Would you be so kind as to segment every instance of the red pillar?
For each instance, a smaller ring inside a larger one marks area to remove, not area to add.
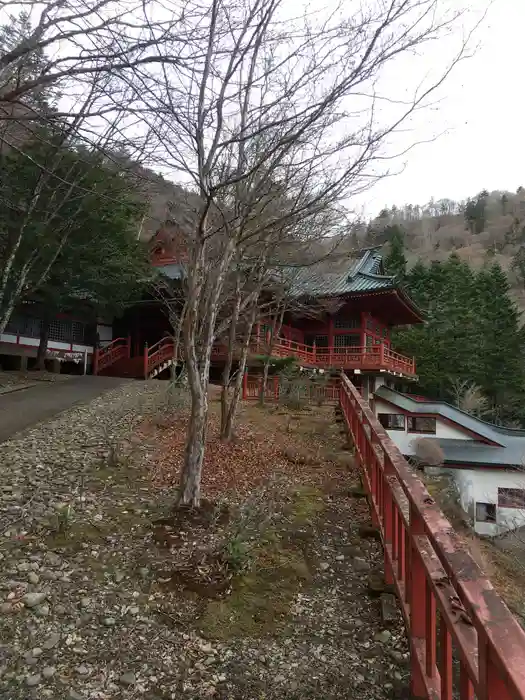
[[[143,367],[143,371],[144,379],[147,379],[148,373],[148,345],[146,342],[144,346]]]

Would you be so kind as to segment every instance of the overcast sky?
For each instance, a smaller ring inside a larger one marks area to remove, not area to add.
[[[395,169],[405,168],[402,173],[377,184],[359,203],[368,214],[374,214],[385,205],[412,203],[423,204],[433,196],[437,199],[445,197],[461,200],[485,188],[515,190],[520,184],[525,186],[525,113],[523,59],[523,33],[525,25],[525,0],[494,0],[477,35],[480,46],[475,55],[457,67],[441,92],[439,106],[425,112],[425,122],[418,125],[416,131],[406,135],[406,146],[412,140],[423,139],[446,130],[435,142],[419,146],[397,162]],[[480,12],[487,7],[488,0],[470,0],[469,5]]]

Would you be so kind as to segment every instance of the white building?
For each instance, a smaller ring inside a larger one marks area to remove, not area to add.
[[[474,524],[477,534],[493,536],[525,525],[525,430],[515,430],[498,427],[478,419],[444,402],[431,401],[424,398],[401,393],[385,386],[381,386],[375,391],[370,403],[376,415],[390,437],[406,457],[415,456],[418,438],[436,439],[443,454],[443,467],[452,474],[458,489],[461,506]]]

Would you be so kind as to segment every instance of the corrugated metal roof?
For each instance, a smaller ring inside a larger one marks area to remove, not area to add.
[[[183,275],[183,265],[178,263],[170,264],[156,267],[160,273],[167,277],[171,279],[181,279]]]
[[[445,402],[415,400],[406,395],[386,387],[382,386],[374,393],[378,398],[382,398],[412,414],[429,414],[444,417],[471,432],[496,444],[492,446],[476,440],[471,440],[432,438],[437,440],[444,453],[445,461],[451,463],[474,464],[492,464],[496,466],[508,466],[524,468],[525,450],[525,430],[513,429],[497,426],[477,418]]]

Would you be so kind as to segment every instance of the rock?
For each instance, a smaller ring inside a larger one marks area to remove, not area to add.
[[[42,678],[40,674],[35,674],[27,677],[26,678],[26,684],[31,687],[33,687],[39,684],[40,683]]]
[[[45,603],[44,604],[36,606],[34,609],[35,614],[39,617],[45,617],[49,615],[50,609],[49,605]]]
[[[59,633],[52,633],[46,640],[43,644],[43,649],[48,650],[49,650],[55,647],[59,642],[61,637]]]
[[[389,650],[388,652],[393,661],[399,664],[403,663],[405,659],[403,653],[397,650]]]
[[[359,557],[355,557],[353,561],[353,567],[355,571],[368,571],[370,567],[370,564],[364,559]]]
[[[31,652],[33,656],[33,657],[37,658],[41,655],[43,650],[41,648],[37,647],[34,647]]]
[[[376,541],[381,541],[381,535],[379,529],[371,525],[361,525],[358,530],[360,538],[370,538],[378,540]]]
[[[48,679],[52,678],[56,671],[56,668],[53,666],[47,666],[43,668],[42,674],[44,678]]]
[[[384,631],[379,632],[374,635],[374,640],[378,642],[385,643],[387,643],[391,638],[391,632],[387,630],[382,630]]]
[[[18,563],[17,570],[20,572],[26,572],[30,571],[30,564],[27,562],[23,562],[19,564]]]
[[[383,593],[380,598],[381,610],[381,614],[383,622],[389,624],[397,619],[397,608],[396,599],[394,595],[390,593]]]
[[[335,557],[336,561],[340,562],[344,561],[345,557],[342,554]]]
[[[284,683],[286,680],[285,676],[283,675],[279,675],[274,678],[275,683]]]
[[[125,577],[125,574],[122,572],[118,570],[116,570],[114,576],[116,583],[119,583],[123,581]]]
[[[13,606],[12,604],[8,602],[3,602],[5,603],[0,604],[0,613],[3,614],[8,614],[12,612],[13,612]]]
[[[132,615],[138,615],[140,611],[140,608],[135,606],[129,609],[129,613]]]
[[[329,564],[326,562],[321,562],[319,566],[319,567],[321,571],[325,571],[329,569]]]
[[[90,598],[84,597],[80,599],[80,606],[83,608],[89,607],[89,606],[91,602]]]
[[[90,670],[86,665],[82,664],[75,669],[78,674],[84,676],[89,674]]]
[[[148,577],[150,572],[148,568],[144,567],[139,569],[139,572],[142,578],[146,578]]]
[[[53,581],[58,579],[60,575],[56,572],[49,570],[43,570],[40,575],[43,580]]]
[[[28,593],[23,596],[22,601],[27,608],[33,608],[39,605],[45,601],[47,597],[47,592],[41,591],[43,592]]]
[[[130,686],[135,684],[136,682],[136,677],[134,673],[132,672],[126,672],[119,677],[119,682],[123,685]]]
[[[31,571],[28,575],[28,581],[32,584],[38,584],[40,580],[40,577],[33,571]]]
[[[85,700],[84,696],[73,689],[70,689],[68,695],[68,700]]]
[[[115,625],[116,624],[116,620],[115,619],[111,617],[106,617],[108,618],[104,618],[103,623],[106,627],[111,627]]]

